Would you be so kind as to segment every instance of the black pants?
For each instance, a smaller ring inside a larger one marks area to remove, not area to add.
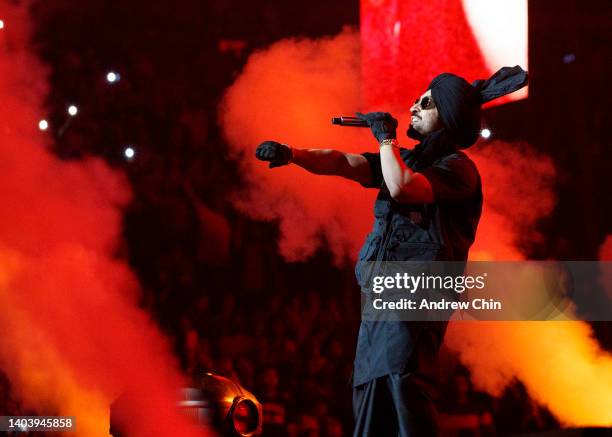
[[[355,425],[353,437],[430,437],[437,436],[436,411],[431,396],[431,392],[423,382],[409,373],[405,374],[392,374],[372,380],[353,389],[353,407],[355,418]]]

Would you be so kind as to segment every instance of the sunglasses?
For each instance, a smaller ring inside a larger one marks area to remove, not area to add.
[[[430,96],[425,96],[421,98],[423,99],[416,99],[414,103],[414,105],[416,105],[420,106],[422,110],[424,110],[431,109],[435,107],[435,104],[433,100]]]

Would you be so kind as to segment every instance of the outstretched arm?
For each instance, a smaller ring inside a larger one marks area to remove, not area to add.
[[[286,145],[271,141],[266,141],[258,146],[256,153],[256,157],[261,160],[270,162],[270,168],[290,164],[295,164],[314,174],[339,176],[366,185],[370,182],[372,177],[370,167],[365,157],[358,154],[347,153],[331,149],[302,149],[292,148]]]
[[[371,179],[371,172],[370,167],[366,159],[361,155],[342,152],[331,149],[293,149],[293,158],[290,162],[299,166],[312,173],[320,175],[332,175],[339,176],[367,185]]]

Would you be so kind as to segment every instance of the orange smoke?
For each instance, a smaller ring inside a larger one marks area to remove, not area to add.
[[[470,367],[475,386],[494,395],[498,395],[514,376],[524,383],[531,397],[547,407],[564,425],[581,426],[612,426],[612,356],[601,349],[598,343],[592,336],[592,330],[586,322],[547,322],[459,322],[450,324],[445,341],[448,346],[459,353],[461,360]]]
[[[233,154],[238,157],[243,176],[248,184],[235,202],[246,213],[258,219],[280,219],[281,234],[280,251],[290,260],[306,259],[320,246],[326,245],[338,258],[354,258],[372,222],[371,208],[377,190],[367,190],[355,183],[338,178],[315,176],[293,165],[270,170],[267,164],[254,159],[254,149],[262,140],[273,139],[300,148],[335,148],[349,152],[377,151],[377,145],[369,130],[332,126],[329,121],[333,115],[351,115],[362,108],[360,96],[359,36],[354,31],[346,30],[334,38],[315,40],[284,40],[251,57],[239,78],[227,91],[220,110],[220,119]],[[493,142],[469,153],[480,168],[486,201],[479,234],[471,253],[478,259],[520,259],[516,238],[522,235],[521,242],[532,240],[538,236],[533,230],[538,218],[549,213],[554,205],[552,190],[554,170],[551,160],[535,154],[528,145]],[[413,141],[400,134],[408,128],[409,116],[398,112],[400,140],[410,148]]]
[[[317,177],[293,166],[282,167],[270,171],[266,164],[253,159],[255,148],[260,142],[269,139],[289,144],[298,148],[336,148],[346,151],[358,152],[376,149],[376,144],[368,130],[331,126],[331,117],[339,115],[353,115],[359,108],[360,69],[359,36],[355,31],[347,29],[336,37],[318,40],[284,40],[252,56],[235,84],[228,89],[220,111],[221,122],[233,152],[239,159],[243,176],[248,182],[247,189],[236,198],[236,204],[246,213],[258,219],[280,219],[281,240],[279,244],[281,253],[289,260],[302,260],[312,255],[319,245],[327,245],[339,261],[354,255],[372,221],[371,215],[363,213],[371,208],[375,190],[363,190],[355,183],[337,178],[325,178]]]
[[[114,257],[121,232],[121,208],[130,200],[130,190],[124,177],[106,166],[101,160],[91,158],[77,162],[62,162],[48,152],[49,138],[37,129],[46,88],[45,71],[28,50],[28,28],[27,5],[16,6],[15,2],[1,1],[0,16],[6,25],[0,32],[0,69],[0,160],[2,167],[0,176],[0,367],[10,378],[15,396],[20,398],[25,407],[35,409],[39,415],[76,415],[77,435],[91,437],[108,435],[110,403],[124,390],[129,389],[139,394],[133,408],[140,413],[130,422],[131,435],[198,436],[175,410],[176,389],[184,384],[165,341],[147,314],[137,307],[138,285],[126,263]]]
[[[498,396],[515,377],[523,382],[532,398],[549,408],[562,424],[574,426],[612,426],[612,355],[602,350],[594,338],[591,326],[582,322],[464,322],[450,323],[444,343],[459,354],[462,362],[470,368],[475,387]],[[527,145],[512,145],[499,142],[472,155],[481,172],[485,203],[476,241],[470,252],[470,258],[474,260],[517,260],[525,259],[518,246],[540,237],[534,229],[537,219],[548,215],[554,206],[553,185],[555,171],[549,158],[535,155]]]
[[[468,153],[475,162],[482,177],[484,202],[482,215],[479,225],[476,240],[470,250],[470,260],[519,260],[525,258],[518,247],[531,245],[541,237],[536,230],[537,220],[551,213],[555,204],[553,189],[555,171],[551,158],[536,154],[528,144],[493,141],[474,150],[468,149]]]
[[[336,37],[318,40],[283,40],[252,56],[236,81],[227,91],[220,113],[221,122],[233,153],[239,160],[246,184],[235,200],[237,207],[258,219],[279,220],[281,232],[280,251],[289,260],[305,259],[323,245],[333,252],[338,263],[354,257],[372,223],[371,209],[376,192],[337,178],[314,176],[292,165],[271,170],[253,157],[255,148],[262,140],[271,139],[298,147],[334,148],[351,152],[376,151],[375,141],[367,130],[330,126],[329,119],[335,115],[350,115],[360,109],[385,110],[385,105],[375,108],[364,108],[360,96],[359,36],[353,31],[347,30]],[[579,322],[507,323],[461,323],[450,324],[447,344],[458,351],[477,379],[478,386],[495,394],[514,376],[522,380],[533,397],[549,407],[561,422],[569,424],[609,424],[612,389],[610,382],[610,356],[601,350],[592,338],[589,324]],[[555,202],[553,190],[554,168],[550,159],[536,154],[529,145],[493,142],[470,150],[470,155],[478,165],[482,177],[485,203],[478,236],[471,253],[471,259],[516,260],[524,258],[520,248],[540,238],[535,230],[537,220],[551,213]],[[407,128],[407,114],[395,113],[400,120],[400,133]],[[411,148],[410,141],[400,135],[400,141]]]

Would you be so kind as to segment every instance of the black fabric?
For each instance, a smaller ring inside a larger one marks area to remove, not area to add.
[[[430,134],[421,140],[410,153],[407,157],[407,164],[416,171],[418,171],[431,165],[435,160],[451,154],[458,150],[455,138],[445,129],[441,129]]]
[[[366,276],[362,274],[364,267],[374,261],[442,260],[466,261],[469,249],[474,240],[482,209],[482,186],[476,166],[460,149],[475,143],[480,127],[480,106],[482,102],[514,90],[521,84],[521,68],[510,71],[502,69],[488,81],[475,83],[474,87],[458,76],[446,73],[435,78],[430,87],[444,127],[424,137],[416,136],[421,141],[413,150],[400,149],[400,156],[407,166],[427,178],[433,190],[434,203],[425,205],[401,204],[392,199],[384,182],[379,153],[363,153],[371,168],[371,181],[363,186],[380,189],[374,207],[374,225],[359,254],[355,272],[358,283],[364,291]],[[361,321],[353,371],[354,403],[356,422],[354,437],[425,436],[436,435],[434,414],[435,410],[426,391],[413,383],[419,380],[435,381],[437,357],[446,329],[446,322],[383,322]]]
[[[437,427],[436,412],[433,402],[431,386],[414,375],[409,374],[394,374],[378,378],[353,389],[353,408],[355,419],[354,437],[433,437],[439,435]]]
[[[469,248],[474,241],[483,203],[480,175],[473,161],[462,151],[457,150],[436,160],[429,167],[421,168],[418,163],[411,163],[411,151],[404,149],[399,154],[408,166],[415,167],[427,178],[432,187],[434,198],[434,205],[406,205],[396,204],[396,208],[409,215],[410,211],[421,210],[426,215],[422,219],[424,223],[430,223],[429,229],[419,229],[418,232],[428,235],[425,237],[416,237],[420,241],[435,241],[444,246],[447,259],[458,260],[466,260]],[[362,154],[368,161],[371,168],[372,178],[371,183],[363,186],[367,188],[376,188],[380,190],[378,198],[393,202],[384,183],[379,154],[366,152]]]
[[[358,112],[356,114],[359,119],[367,122],[374,136],[379,143],[384,140],[389,139],[397,139],[396,130],[398,125],[398,121],[392,117],[390,113],[382,112],[372,112],[365,114]]]
[[[479,135],[481,120],[481,104],[518,90],[526,85],[528,80],[528,74],[518,66],[514,67],[503,67],[487,80],[477,80],[471,84],[459,76],[449,73],[443,73],[435,77],[428,86],[430,90],[443,125],[455,138],[460,148],[466,148],[475,143]],[[414,137],[409,129],[409,136]]]
[[[466,154],[459,149],[453,136],[445,129],[441,129],[429,135],[413,149],[400,148],[400,156],[406,165],[412,169],[426,176],[432,186],[435,201],[460,201],[480,190],[480,177],[476,166]],[[380,153],[366,152],[362,154],[368,162],[371,172],[371,179],[369,183],[361,185],[367,188],[375,188],[380,189],[379,198],[383,198],[388,191],[385,185],[381,166]]]
[[[366,188],[375,188],[380,189],[384,182],[380,160],[380,154],[372,152],[366,152],[362,154],[366,159],[370,167],[371,176],[371,180],[367,183],[360,184]],[[400,156],[404,151],[406,149],[401,149]]]
[[[431,166],[419,171],[429,180],[434,196],[434,201],[439,203],[446,202],[454,202],[469,201],[470,197],[476,192],[480,184],[479,174],[473,162],[463,152],[457,152],[441,159]]]
[[[374,208],[374,225],[359,254],[355,270],[357,280],[361,287],[365,285],[363,271],[372,261],[385,260],[407,261],[412,260],[443,260],[466,261],[470,247],[474,240],[482,206],[482,195],[480,177],[476,167],[466,154],[458,149],[452,137],[444,128],[430,135],[412,150],[400,149],[400,156],[407,166],[425,176],[431,184],[434,196],[434,204],[401,204],[391,198],[382,174],[380,157],[379,153],[363,153],[371,168],[371,182],[365,186],[379,189]],[[378,377],[393,373],[402,373],[409,368],[412,357],[422,354],[423,345],[416,349],[418,324],[396,324],[384,322],[361,322],[355,360],[353,384],[360,385]],[[445,326],[439,326],[437,333],[443,333]],[[438,347],[442,340],[443,334],[438,336]],[[420,368],[410,369],[419,372]]]
[[[512,67],[504,67],[497,71],[492,77],[487,80],[477,80],[472,83],[473,87],[478,90],[480,102],[485,103],[492,100],[515,91],[527,85],[528,81],[528,74],[519,65]]]
[[[478,91],[474,88],[465,79],[450,73],[442,73],[433,79],[428,88],[431,89],[431,93],[437,108],[442,123],[455,137],[460,147],[464,148],[469,146],[476,142],[479,134],[481,122],[481,105]]]
[[[445,128],[429,135],[413,149],[400,149],[400,157],[412,170],[422,173],[430,182],[434,195],[434,204],[401,204],[391,198],[382,174],[380,155],[376,153],[363,153],[371,168],[371,182],[365,186],[379,189],[374,206],[374,225],[359,254],[355,271],[358,282],[363,289],[365,278],[361,269],[373,261],[442,260],[465,261],[474,238],[482,207],[481,180],[475,165],[458,147],[452,134]],[[353,380],[356,421],[355,436],[422,436],[435,435],[432,419],[434,410],[425,393],[414,387],[413,381],[435,381],[437,377],[437,354],[446,330],[447,322],[386,322],[362,321],[360,326],[354,364]]]

